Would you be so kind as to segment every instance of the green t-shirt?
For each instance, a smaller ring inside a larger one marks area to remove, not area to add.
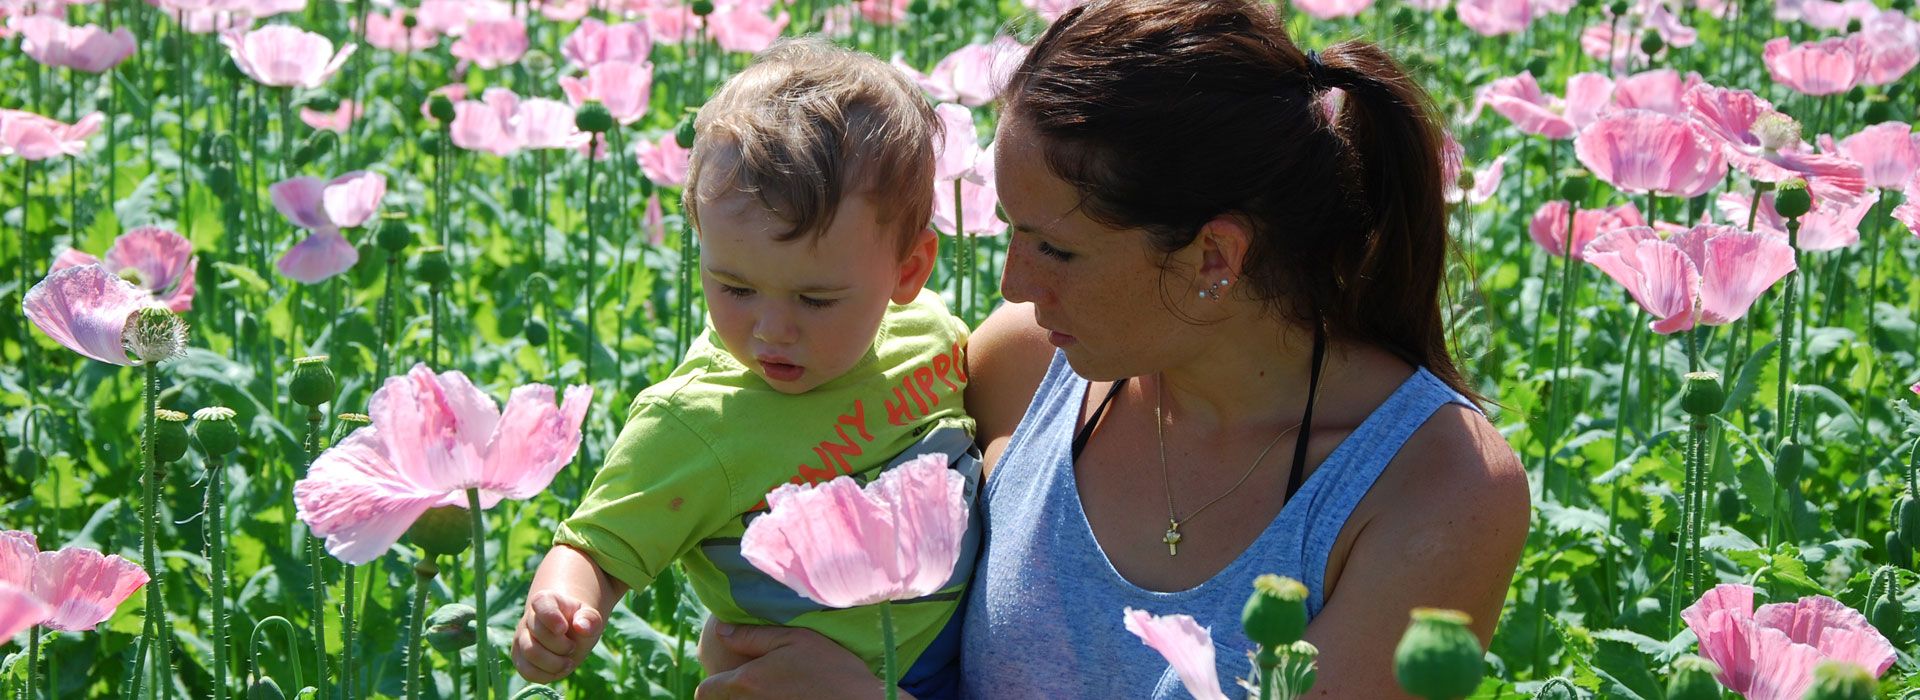
[[[715,617],[731,623],[797,626],[817,630],[879,668],[883,650],[877,606],[833,610],[806,599],[750,565],[739,552],[746,522],[765,510],[764,495],[782,483],[815,483],[849,473],[864,484],[886,469],[931,452],[947,453],[950,465],[966,476],[969,505],[977,492],[981,467],[972,440],[973,423],[964,410],[966,328],[933,292],[923,291],[912,304],[890,305],[869,353],[845,374],[801,395],[781,394],[730,355],[711,328],[691,348],[685,361],[661,382],[642,391],[631,404],[626,422],[580,507],[560,527],[554,541],[586,551],[605,572],[637,590],[648,585],[675,560],[680,560],[693,589]],[[948,584],[932,596],[893,604],[901,667],[910,667],[958,608],[980,541],[981,517],[973,508],[961,557]]]

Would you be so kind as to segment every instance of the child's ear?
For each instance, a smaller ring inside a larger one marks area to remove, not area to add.
[[[938,259],[938,235],[930,229],[924,229],[916,235],[906,255],[899,264],[896,286],[891,296],[891,302],[898,304],[908,304],[915,299],[930,277],[935,263]]]

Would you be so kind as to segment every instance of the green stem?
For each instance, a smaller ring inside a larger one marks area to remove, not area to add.
[[[492,692],[504,698],[504,688],[495,688],[500,681],[493,670],[493,654],[488,636],[487,576],[485,552],[486,540],[479,491],[476,487],[466,489],[473,533],[472,540],[474,568],[474,581],[477,641],[476,652],[476,689],[479,699],[486,700]]]
[[[439,571],[430,556],[416,565],[414,595],[410,612],[410,621],[406,630],[407,640],[405,676],[404,683],[407,700],[417,700],[420,696],[422,655],[420,645],[430,584]]]
[[[306,539],[306,547],[310,572],[312,600],[312,634],[316,659],[316,686],[318,697],[327,698],[328,683],[325,620],[327,607],[325,592],[326,582],[325,571],[319,539],[308,531]],[[303,478],[320,452],[321,423],[324,417],[316,405],[308,407],[305,443],[306,461],[302,470]]]
[[[208,454],[205,459],[209,476],[206,492],[207,527],[206,536],[212,572],[209,580],[212,589],[213,669],[214,700],[226,700],[229,692],[228,631],[227,627],[226,596],[227,563],[224,543],[225,507],[224,465],[220,455]]]
[[[356,580],[359,567],[349,564],[343,563],[344,584],[342,614],[342,641],[343,645],[342,660],[342,694],[345,700],[354,700],[357,696],[357,671],[354,657],[355,631]]]
[[[1788,219],[1789,246],[1795,262],[1795,270],[1788,272],[1785,279],[1786,287],[1783,300],[1779,310],[1780,318],[1777,396],[1777,408],[1776,425],[1778,441],[1783,442],[1791,438],[1789,427],[1792,410],[1788,394],[1793,353],[1793,335],[1798,279],[1798,234],[1801,226],[1798,218]]]
[[[593,360],[597,343],[595,317],[595,296],[593,286],[598,243],[594,209],[594,195],[593,190],[595,170],[594,152],[601,136],[597,133],[590,135],[586,160],[585,205],[585,218],[588,240],[583,286],[585,301],[585,347],[583,351],[583,381],[591,387],[592,379]]]
[[[35,624],[31,629],[30,636],[29,652],[27,660],[28,666],[28,677],[26,689],[26,700],[38,700],[39,663],[40,655],[42,627]],[[52,694],[57,696],[59,692],[55,688]]]
[[[150,637],[145,636],[150,633],[143,630],[143,638],[149,640],[157,667],[149,688],[164,693],[171,684],[165,676],[168,670],[165,631],[166,613],[163,592],[164,568],[160,566],[156,549],[159,515],[159,466],[155,451],[155,427],[158,404],[159,378],[157,363],[147,362],[143,364],[146,399],[143,455],[146,465],[143,481],[144,499],[144,513],[143,554],[149,579],[147,587],[147,616],[153,623]]]
[[[895,637],[895,629],[892,612],[892,600],[880,602],[881,622],[883,634],[883,668],[886,696],[887,700],[898,700],[898,691],[897,653]]]

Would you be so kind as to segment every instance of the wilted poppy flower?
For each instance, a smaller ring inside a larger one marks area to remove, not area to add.
[[[652,63],[635,63],[622,60],[599,62],[588,68],[585,78],[560,77],[560,86],[570,102],[576,109],[589,100],[600,101],[621,125],[630,125],[644,117],[648,109],[652,85],[653,67]]]
[[[1610,112],[1582,131],[1575,140],[1575,153],[1580,162],[1598,178],[1627,193],[1636,194],[1651,192],[1689,198],[1705,193],[1718,184],[1725,171],[1725,161],[1717,144],[1709,140],[1701,128],[1677,117],[1647,110],[1626,109]]]
[[[1775,82],[1807,95],[1822,96],[1844,92],[1856,85],[1859,77],[1859,57],[1855,46],[1844,38],[1837,37],[1815,42],[1792,44],[1789,39],[1783,37],[1770,40],[1764,45],[1762,59]]]
[[[1916,170],[1920,170],[1920,133],[1914,132],[1908,124],[1897,122],[1883,122],[1866,128],[1841,140],[1836,148],[1830,137],[1822,137],[1822,149],[1829,152],[1838,152],[1862,166],[1867,187],[1896,191],[1907,182]]]
[[[1630,227],[1602,234],[1586,246],[1584,259],[1602,270],[1622,285],[1656,320],[1649,325],[1657,333],[1670,334],[1691,329],[1696,325],[1723,325],[1742,318],[1758,296],[1796,267],[1793,252],[1785,240],[1765,233],[1753,233],[1729,226],[1703,224],[1665,239],[1649,227]]]
[[[1860,242],[1859,225],[1866,215],[1878,201],[1880,195],[1876,192],[1849,204],[1838,204],[1828,201],[1816,200],[1808,213],[1800,218],[1801,226],[1798,235],[1798,249],[1805,251],[1822,251],[1850,247]],[[1732,225],[1744,228],[1750,213],[1753,219],[1752,230],[1775,235],[1785,240],[1788,236],[1785,218],[1778,214],[1774,206],[1775,195],[1771,192],[1762,194],[1759,208],[1755,211],[1752,198],[1745,193],[1729,192],[1719,196],[1716,205],[1722,217]]]
[[[33,534],[19,531],[0,531],[0,581],[24,589],[50,609],[50,614],[38,622],[51,629],[66,631],[88,631],[107,620],[124,600],[147,583],[150,578],[141,567],[117,555],[106,555],[94,550],[71,546],[55,551],[39,551]]]
[[[842,608],[923,597],[942,589],[952,576],[968,525],[968,504],[964,495],[965,477],[948,468],[946,454],[925,454],[886,471],[863,489],[846,474],[817,485],[784,484],[767,495],[768,512],[750,521],[739,545],[742,556],[756,568],[810,600],[829,607]]]
[[[1646,225],[1636,207],[1629,202],[1607,209],[1581,209],[1573,212],[1571,249],[1574,261],[1585,261],[1586,246],[1600,235],[1619,229]],[[1565,256],[1570,248],[1565,244],[1569,231],[1568,215],[1569,203],[1565,200],[1554,200],[1540,206],[1531,219],[1528,231],[1533,240],[1553,256]]]
[[[479,489],[481,508],[490,508],[504,498],[523,500],[541,493],[578,450],[581,425],[593,392],[589,386],[570,386],[557,406],[553,387],[527,384],[513,390],[503,410],[460,371],[436,373],[417,363],[406,375],[388,378],[368,402],[372,425],[360,428],[316,459],[305,478],[294,484],[297,515],[318,536],[326,537],[326,550],[341,561],[358,566],[382,556],[423,512],[437,506],[468,507],[466,489]]]
[[[1721,667],[1716,677],[1724,686],[1750,700],[1800,700],[1811,682],[1814,667],[1826,659],[1855,664],[1877,677],[1892,665],[1897,655],[1893,646],[1862,614],[1827,596],[1809,596],[1792,603],[1773,603],[1754,609],[1754,588],[1741,584],[1718,584],[1680,614],[1699,640],[1699,654]]]
[[[679,146],[674,134],[669,132],[656,141],[642,140],[635,144],[634,150],[637,161],[646,177],[656,185],[664,187],[681,187],[686,184],[690,162],[690,150]]]
[[[608,61],[619,61],[633,63],[648,63],[653,40],[644,23],[632,22],[608,25],[595,18],[585,18],[565,40],[561,49],[564,56],[577,67],[588,68]]]
[[[317,130],[327,130],[344,134],[350,127],[353,121],[362,115],[363,109],[350,99],[341,99],[336,109],[330,112],[323,112],[304,107],[299,110],[299,118],[310,127]]]
[[[450,50],[452,55],[462,60],[461,67],[470,62],[484,69],[491,69],[516,63],[528,50],[529,40],[524,22],[516,18],[474,20],[466,26],[464,34],[451,45]]]
[[[158,303],[177,313],[187,312],[195,295],[195,277],[197,258],[193,256],[191,243],[175,232],[154,227],[141,227],[120,235],[106,251],[104,260],[74,249],[67,250],[56,259],[51,271],[84,265],[100,265],[146,291]]]
[[[1216,654],[1209,629],[1201,627],[1191,616],[1182,614],[1158,616],[1128,607],[1123,610],[1124,627],[1168,661],[1187,691],[1197,700],[1226,700],[1220,687],[1215,659]]]
[[[271,25],[247,32],[223,34],[220,38],[238,67],[255,81],[267,86],[317,88],[323,86],[344,64],[357,47],[349,44],[335,53],[332,42],[323,36],[287,25]]]
[[[62,345],[92,359],[123,366],[139,364],[128,356],[125,346],[125,334],[129,316],[142,308],[162,306],[150,294],[98,265],[84,265],[55,271],[31,288],[22,303],[26,317],[44,333]]]
[[[1773,109],[1772,104],[1748,91],[1719,88],[1703,84],[1690,90],[1683,99],[1694,122],[1719,143],[1720,149],[1732,165],[1757,180],[1776,183],[1798,178],[1806,179],[1810,192],[1816,197],[1851,205],[1864,191],[1867,186],[1860,165],[1842,156],[1812,153],[1801,140],[1798,123]]]
[[[28,112],[4,109],[0,109],[0,156],[16,155],[29,160],[37,161],[59,156],[74,156],[84,153],[86,145],[85,139],[97,132],[106,119],[99,111],[89,114],[71,126],[59,121]]]
[[[136,50],[136,38],[124,27],[109,32],[95,25],[70,26],[60,19],[45,15],[29,15],[18,19],[15,27],[22,36],[22,50],[35,60],[50,66],[59,66],[90,73],[100,73],[120,63]]]

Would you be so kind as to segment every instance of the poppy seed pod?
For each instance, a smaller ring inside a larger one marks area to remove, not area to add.
[[[295,366],[289,385],[291,398],[298,404],[310,407],[316,407],[332,400],[337,391],[337,383],[334,374],[328,364],[329,355],[316,355],[295,359]]]
[[[1585,200],[1591,189],[1591,183],[1588,171],[1574,169],[1565,171],[1561,174],[1560,197],[1576,207]]]
[[[169,463],[181,459],[188,449],[189,439],[186,426],[187,414],[177,411],[159,408],[155,413],[154,456],[158,462]]]
[[[907,10],[910,14],[917,16],[925,15],[928,12],[930,3],[926,0],[911,0],[908,5]]]
[[[1872,625],[1884,636],[1891,640],[1897,640],[1904,618],[1904,610],[1897,598],[1889,592],[1888,594],[1877,596],[1868,605],[1868,618]]]
[[[193,413],[195,422],[192,427],[192,435],[199,444],[203,453],[211,457],[223,456],[237,449],[239,442],[239,433],[234,419],[237,414],[233,409],[219,406],[201,408]]]
[[[475,625],[477,613],[474,607],[459,603],[444,605],[425,619],[425,635],[430,645],[443,654],[451,655],[475,644],[478,639]]]
[[[406,534],[407,539],[431,556],[453,556],[465,551],[471,544],[471,523],[467,510],[458,506],[440,506],[426,510],[409,528]]]
[[[1272,574],[1258,576],[1253,583],[1254,591],[1244,606],[1242,619],[1244,631],[1249,639],[1266,648],[1280,648],[1300,640],[1307,623],[1305,601],[1308,596],[1308,589],[1297,580]]]
[[[1877,693],[1877,682],[1867,670],[1853,663],[1842,661],[1826,660],[1814,668],[1812,684],[1804,696],[1803,700],[1875,700]]]
[[[406,13],[401,18],[401,23],[404,28],[412,29],[418,26],[418,19],[413,13]]]
[[[412,240],[413,236],[404,219],[397,217],[391,217],[383,219],[376,233],[376,245],[390,253],[397,253],[403,251]]]
[[[247,693],[248,700],[286,700],[284,693],[270,676],[262,676],[249,686]]]
[[[1533,56],[1526,64],[1526,70],[1531,74],[1538,77],[1544,77],[1549,67],[1548,59],[1544,56]]]
[[[600,101],[591,99],[581,105],[575,114],[575,125],[579,130],[589,133],[604,133],[611,130],[614,125],[614,120],[609,110]]]
[[[1796,489],[1807,458],[1807,453],[1804,447],[1792,442],[1785,442],[1776,451],[1774,463],[1774,475],[1776,486],[1784,490]]]
[[[416,264],[416,274],[418,278],[436,287],[444,284],[451,279],[451,270],[444,246],[430,245],[420,249]]]
[[[1710,371],[1686,373],[1682,399],[1682,407],[1685,412],[1697,418],[1703,418],[1720,412],[1725,405],[1725,394],[1719,373]]]
[[[177,314],[163,307],[147,307],[134,312],[124,329],[122,337],[126,347],[145,364],[159,363],[179,357],[185,353],[187,325]]]
[[[1411,623],[1395,650],[1395,676],[1401,687],[1410,694],[1430,700],[1443,700],[1465,697],[1475,690],[1484,674],[1484,654],[1477,639],[1468,627],[1471,617],[1460,611],[1417,607],[1411,613]]]
[[[1721,689],[1714,676],[1720,673],[1720,668],[1712,662],[1702,657],[1689,654],[1675,660],[1672,665],[1673,672],[1668,678],[1666,689],[1667,700],[1719,700],[1721,696]]]
[[[1885,534],[1884,545],[1887,551],[1889,564],[1903,568],[1912,568],[1912,552],[1908,542],[1903,540],[1897,531],[1890,531]]]
[[[1920,541],[1920,503],[1909,497],[1904,496],[1898,500],[1897,510],[1898,526],[1903,540],[1910,542]]]
[[[1791,219],[1795,219],[1805,215],[1810,211],[1811,201],[1806,182],[1801,179],[1795,179],[1777,184],[1774,206],[1779,215]]]
[[[1285,687],[1292,691],[1296,697],[1303,695],[1310,689],[1317,679],[1316,660],[1319,653],[1317,647],[1303,640],[1296,640],[1285,648],[1280,657],[1279,677],[1286,683]]]
[[[306,108],[321,112],[335,112],[340,106],[340,101],[338,97],[329,92],[321,92],[310,96],[305,102]]]
[[[442,123],[451,123],[455,116],[455,108],[450,98],[444,94],[432,94],[428,100],[428,114]]]
[[[1450,4],[1441,12],[1443,21],[1447,23],[1453,23],[1458,21],[1458,14],[1457,9]]]
[[[1615,0],[1609,6],[1609,10],[1610,14],[1616,17],[1621,17],[1627,14],[1630,6],[1625,0]]]
[[[527,321],[523,329],[524,335],[529,343],[536,346],[545,345],[549,339],[549,330],[545,322],[537,318],[532,318]]]
[[[1891,103],[1883,96],[1874,96],[1869,99],[1869,103],[1864,113],[1864,122],[1871,124],[1875,124],[1887,121],[1893,121],[1893,113]]]
[[[710,0],[694,0],[690,5],[691,9],[696,16],[705,17],[709,15],[714,11],[715,7],[714,3]]]
[[[232,169],[224,163],[217,163],[208,168],[208,183],[213,192],[220,200],[225,201],[233,198],[238,189],[237,180]]]
[[[1643,36],[1639,44],[1641,50],[1644,55],[1652,56],[1662,50],[1665,46],[1664,42],[1660,35],[1655,31],[1649,30]]]
[[[695,142],[696,136],[695,122],[697,118],[697,111],[688,111],[677,124],[675,128],[675,141],[682,148],[692,148]]]
[[[1743,511],[1739,491],[1731,487],[1722,487],[1717,494],[1717,506],[1720,516],[1720,520],[1725,523],[1736,523]]]

